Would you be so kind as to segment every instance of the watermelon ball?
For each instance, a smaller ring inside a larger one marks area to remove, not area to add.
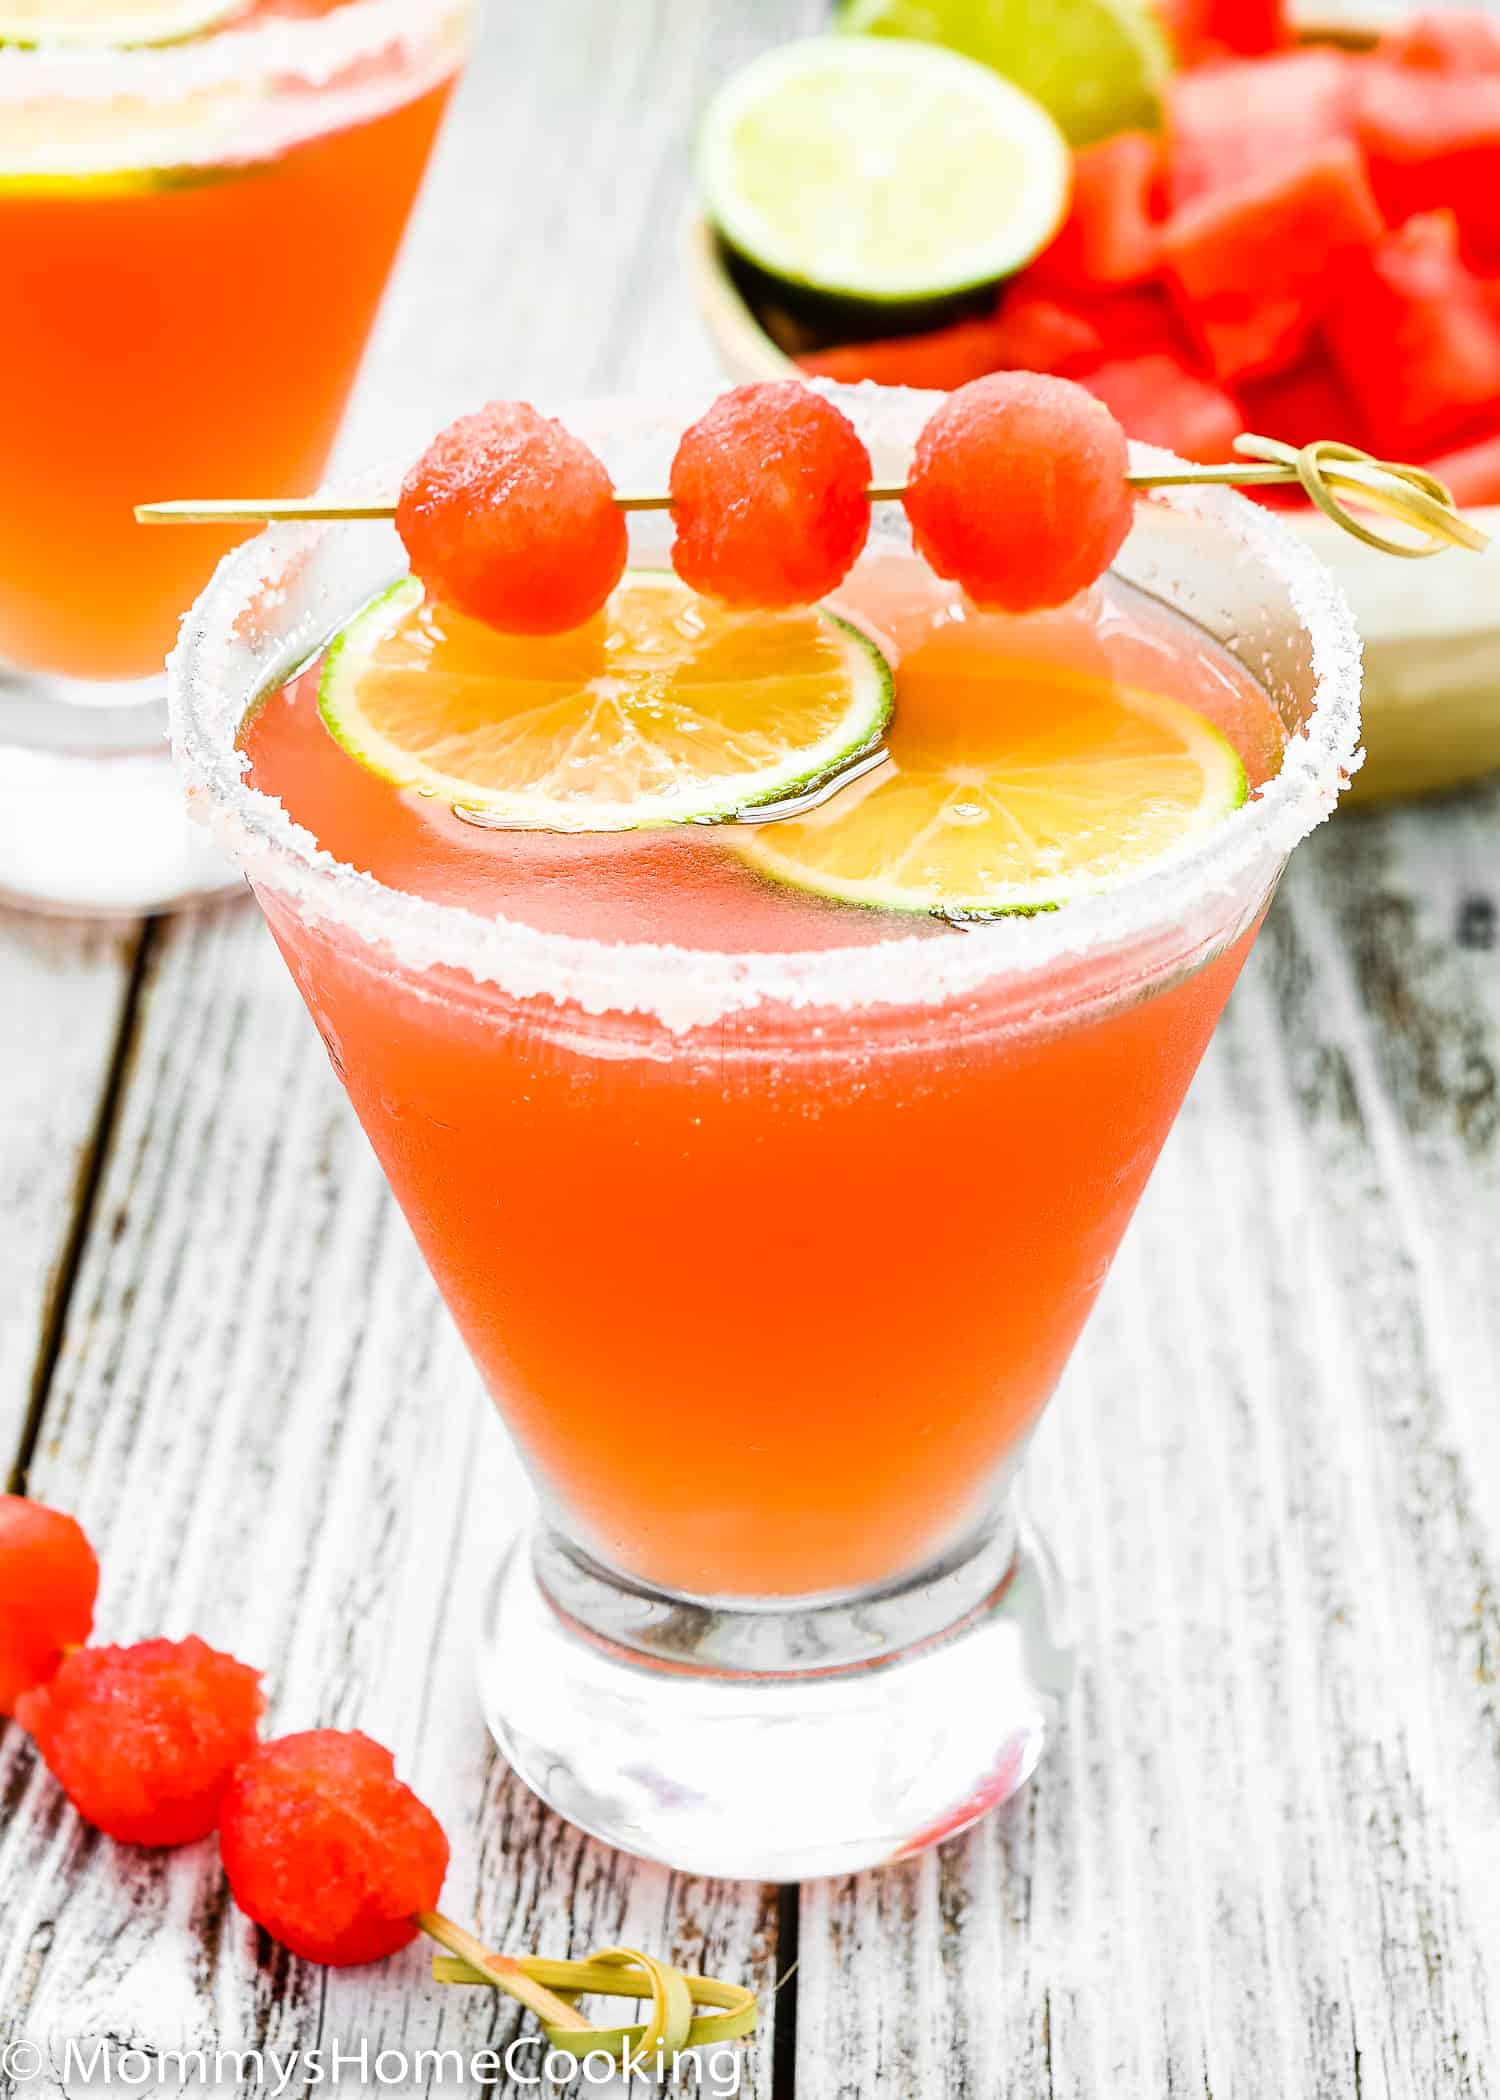
[[[372,1961],[400,1949],[417,1935],[416,1913],[437,1905],[450,1852],[440,1825],[409,1787],[396,1778],[392,1753],[361,1733],[322,1729],[287,1736],[263,1745],[239,1770],[223,1806],[220,1853],[238,1906],[292,1952],[331,1966],[350,1966]]]
[[[1133,512],[1125,434],[1110,409],[1073,381],[1042,374],[1005,372],[978,379],[952,393],[920,431],[903,500],[917,548],[938,575],[957,581],[980,609],[1018,613],[1061,605],[1097,579],[1114,559],[1130,528]]]
[[[99,1579],[98,1561],[81,1527],[72,1517],[20,1496],[0,1495],[0,1715],[13,1713],[19,1696],[53,1676],[68,1650],[87,1641],[91,1629]]]
[[[212,1833],[233,1771],[255,1747],[262,1704],[259,1673],[192,1636],[181,1641],[151,1639],[132,1646],[85,1647],[68,1657],[48,1684],[24,1694],[17,1703],[17,1717],[32,1736],[45,1762],[85,1820],[122,1843],[172,1847]]]
[[[495,402],[441,431],[408,474],[399,497],[395,524],[416,575],[434,598],[503,632],[549,635],[581,626],[599,612],[624,571],[628,553],[628,531],[605,467],[583,442],[524,402]]]
[[[678,574],[690,587],[731,607],[772,609],[814,603],[836,588],[858,558],[869,532],[871,461],[853,425],[831,402],[793,379],[737,388],[726,392],[684,433],[673,461],[669,483],[676,536],[671,558]]]

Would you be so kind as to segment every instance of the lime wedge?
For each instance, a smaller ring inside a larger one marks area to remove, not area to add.
[[[359,763],[393,781],[503,825],[571,831],[609,831],[721,819],[829,781],[878,741],[890,716],[892,681],[885,657],[863,633],[824,610],[736,615],[700,598],[668,572],[630,571],[591,625],[557,637],[512,637],[426,601],[419,583],[407,578],[366,608],[331,647],[321,675],[319,705],[328,730]]]
[[[750,63],[721,90],[707,112],[700,140],[699,173],[706,211],[725,241],[754,265],[789,283],[848,299],[898,305],[942,298],[995,281],[1017,270],[1047,243],[1066,210],[1071,173],[1065,141],[1044,108],[991,71],[935,46],[825,37],[784,46]]]
[[[1106,679],[1035,663],[1001,661],[956,634],[925,643],[903,661],[897,675],[897,708],[888,740],[892,762],[802,819],[754,827],[734,847],[763,875],[824,897],[885,910],[975,919],[1042,910],[1116,886],[1212,830],[1246,799],[1246,772],[1231,742],[1197,711],[1160,693],[1115,685]]]
[[[0,0],[0,43],[105,47],[164,44],[201,34],[244,12],[246,0]]]
[[[837,24],[844,31],[933,42],[979,61],[1030,94],[1052,114],[1073,146],[1085,145],[1122,129],[1159,129],[1162,121],[1162,93],[1173,63],[1170,45],[1152,13],[1140,0],[845,0]]]

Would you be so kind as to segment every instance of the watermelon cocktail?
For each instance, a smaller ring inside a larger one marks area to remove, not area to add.
[[[242,862],[353,1103],[539,1490],[541,1525],[507,1560],[490,1606],[483,1688],[490,1722],[519,1772],[585,1828],[686,1869],[786,1878],[863,1866],[961,1826],[1022,1782],[1038,1756],[1060,1682],[1038,1551],[1017,1528],[1011,1489],[1026,1437],[1066,1361],[1292,846],[1333,804],[1357,734],[1358,651],[1335,591],[1271,521],[1221,490],[1141,504],[1110,575],[1052,610],[983,614],[918,558],[899,512],[879,509],[861,560],[822,606],[730,611],[671,575],[664,514],[633,521],[629,568],[594,621],[541,637],[503,633],[424,594],[385,526],[294,526],[232,556],[191,616],[173,666],[175,728],[197,801]],[[661,488],[687,412],[675,403],[570,414],[621,488]],[[836,393],[879,465],[898,475],[933,397]]]
[[[165,752],[161,668],[182,611],[234,537],[208,527],[172,536],[141,531],[131,509],[146,491],[231,475],[242,485],[309,489],[320,476],[469,32],[472,0],[351,0],[345,5],[215,4],[215,0],[13,0],[0,10],[0,272],[11,320],[0,341],[0,447],[7,497],[0,515],[0,672],[6,694],[0,740],[0,893],[59,907],[135,909],[226,878],[192,838],[180,841]],[[16,10],[30,16],[34,45],[3,42]]]

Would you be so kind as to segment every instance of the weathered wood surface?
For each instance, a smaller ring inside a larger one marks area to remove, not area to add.
[[[137,982],[128,939],[0,919],[0,1448],[29,1460],[32,1487],[85,1517],[106,1557],[103,1632],[200,1631],[267,1665],[276,1726],[356,1722],[389,1740],[455,1840],[448,1904],[502,1946],[565,1951],[625,1938],[760,1984],[768,2014],[744,2090],[785,2099],[1212,2094],[1214,2100],[1456,2100],[1500,2094],[1500,1395],[1499,790],[1425,809],[1342,818],[1301,853],[1215,1044],[1031,1467],[1031,1496],[1069,1574],[1083,1665],[1062,1733],[1029,1792],[970,1838],[906,1869],[811,1887],[780,1907],[772,1891],[688,1883],[608,1854],[542,1812],[489,1752],[470,1683],[476,1596],[524,1490],[259,920],[237,905],[158,930]],[[818,24],[820,1],[566,0],[554,7],[496,6],[443,150],[343,446],[349,462],[399,451],[489,390],[583,393],[708,375],[676,268],[691,121],[713,83],[749,50]],[[436,1991],[419,1955],[339,1978],[261,1952],[225,1899],[210,1849],[136,1862],[81,1833],[13,1728],[0,1739],[0,2040],[106,2034],[152,2046],[503,2048],[517,2022],[480,1993]],[[26,1429],[39,1365],[46,1404]]]
[[[92,928],[0,910],[0,1198],[0,1468],[8,1469],[22,1447],[31,1414],[44,1398],[71,1269],[84,1224],[140,929]]]

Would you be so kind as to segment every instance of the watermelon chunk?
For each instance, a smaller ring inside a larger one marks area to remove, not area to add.
[[[1089,321],[1101,340],[1101,360],[1117,360],[1161,352],[1187,367],[1202,363],[1170,297],[1161,285],[1148,285],[1123,290],[1079,302],[1078,311]]]
[[[999,367],[1062,374],[1083,364],[1096,362],[1104,353],[1104,342],[1100,330],[1081,307],[1064,303],[1018,284],[1003,297],[994,325]]]
[[[1475,8],[1453,8],[1420,13],[1383,35],[1376,48],[1375,57],[1398,65],[1440,71],[1469,73],[1500,72],[1500,22]]]
[[[797,363],[805,373],[851,384],[870,379],[882,384],[949,390],[994,370],[1004,363],[998,318],[986,314],[920,333],[832,347],[798,356]]]
[[[1243,386],[1240,396],[1248,428],[1259,434],[1299,447],[1319,439],[1332,439],[1370,450],[1370,440],[1360,412],[1341,376],[1324,355],[1313,353],[1287,371]]]
[[[1157,232],[1152,206],[1161,171],[1160,139],[1141,131],[1124,131],[1074,153],[1072,199],[1068,216],[1056,238],[1031,267],[1041,282],[1072,290],[1137,283],[1149,276],[1157,266]]]
[[[1267,169],[1282,169],[1310,156],[1329,141],[1355,134],[1357,58],[1331,48],[1309,48],[1259,60],[1238,60],[1199,68],[1174,77],[1167,96],[1167,186],[1173,208],[1210,191],[1259,179]]]
[[[1187,67],[1210,57],[1227,53],[1251,56],[1279,50],[1292,40],[1284,0],[1156,0],[1156,11],[1171,40],[1180,64]]]
[[[1431,450],[1500,406],[1500,327],[1487,304],[1481,284],[1460,258],[1457,226],[1450,212],[1416,215],[1369,252],[1340,256],[1332,273],[1333,294],[1322,323],[1323,337],[1380,450],[1405,456]]]
[[[1357,92],[1357,128],[1367,155],[1374,192],[1388,218],[1396,223],[1418,212],[1447,207],[1456,214],[1466,251],[1475,262],[1500,264],[1500,71],[1449,72],[1371,61],[1360,71]]]
[[[1293,364],[1306,343],[1327,299],[1330,268],[1344,252],[1372,248],[1385,231],[1358,151],[1348,140],[1335,140],[1290,168],[1275,168],[1258,179],[1203,195],[1177,210],[1162,231],[1162,252],[1167,278],[1189,328],[1204,349],[1214,375],[1226,384]]]
[[[1463,507],[1500,503],[1500,430],[1462,447],[1427,460],[1423,464],[1447,484],[1456,502]]]
[[[1236,401],[1220,387],[1193,374],[1169,355],[1154,354],[1107,363],[1080,375],[1080,382],[1108,406],[1130,436],[1162,446],[1200,463],[1226,461],[1233,457],[1233,441],[1246,425]]]

